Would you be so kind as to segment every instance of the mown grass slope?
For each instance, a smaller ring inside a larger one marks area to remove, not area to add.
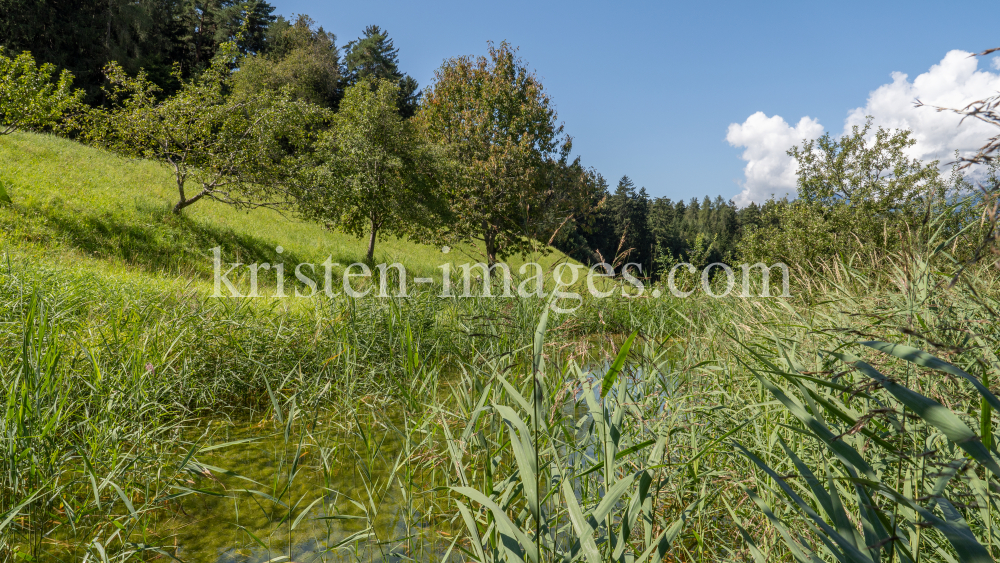
[[[178,194],[171,169],[156,162],[128,159],[55,136],[18,132],[0,138],[0,179],[14,203],[0,208],[0,242],[6,250],[41,259],[142,273],[208,281],[212,278],[212,247],[221,246],[225,261],[257,262],[321,263],[329,256],[334,263],[349,264],[363,260],[366,242],[296,218],[294,213],[262,209],[244,211],[204,199],[176,216],[170,210]],[[474,246],[463,246],[444,256],[439,247],[397,239],[380,240],[376,248],[376,263],[402,262],[411,276],[440,277],[438,266],[446,262],[461,263],[483,259]],[[555,250],[546,256],[528,257],[548,267],[566,256]],[[280,245],[285,251],[279,256],[274,249]],[[523,260],[511,260],[512,267]]]

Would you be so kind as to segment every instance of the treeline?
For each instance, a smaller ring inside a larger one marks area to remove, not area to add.
[[[238,1],[226,0],[99,0],[84,2],[77,0],[0,0],[0,43],[10,52],[30,51],[39,62],[50,63],[73,73],[77,85],[83,89],[89,102],[98,101],[104,81],[103,68],[113,60],[133,75],[143,68],[155,83],[169,93],[175,91],[179,85],[174,75],[175,64],[184,76],[190,76],[208,66],[222,43],[235,39],[241,27],[245,29],[237,43],[243,53],[264,52],[273,38],[272,24],[278,21],[271,4],[260,0]]]
[[[612,193],[603,179],[598,176],[593,183],[590,211],[564,235],[555,237],[554,245],[583,263],[607,262],[619,267],[629,263],[640,264],[644,275],[658,276],[678,262],[689,262],[700,268],[710,263],[737,259],[743,233],[761,225],[761,207],[753,203],[741,209],[718,195],[714,200],[708,197],[674,201],[669,198],[651,198],[644,188],[638,188],[628,176],[622,177]]]
[[[66,70],[83,92],[70,93],[67,82],[52,91],[49,117],[19,126],[51,129],[126,155],[161,160],[175,170],[178,188],[177,212],[206,198],[241,206],[281,205],[334,228],[369,239],[369,257],[381,235],[405,236],[427,242],[481,241],[487,260],[545,248],[548,242],[585,262],[640,263],[647,274],[675,259],[721,259],[732,254],[739,232],[736,208],[720,199],[685,204],[650,198],[626,178],[612,195],[600,174],[569,157],[572,146],[541,83],[509,45],[491,46],[488,57],[458,57],[447,60],[425,91],[399,68],[398,51],[387,33],[375,25],[339,48],[336,37],[302,14],[293,21],[274,15],[274,7],[263,1],[208,1],[172,0],[156,2],[48,3],[0,0],[6,12],[3,45],[7,53],[32,53],[8,60],[22,76],[36,74],[51,82],[57,68]],[[79,99],[85,105],[69,109]]]
[[[953,260],[978,260],[1000,207],[988,209],[1000,186],[1000,158],[986,161],[974,180],[970,180],[958,154],[949,174],[942,173],[938,161],[926,162],[906,157],[906,150],[916,142],[910,131],[876,128],[870,120],[838,139],[828,134],[789,149],[788,154],[797,160],[797,198],[769,199],[760,205],[753,203],[740,209],[719,197],[675,201],[665,198],[651,198],[643,187],[638,189],[628,176],[621,178],[613,193],[599,176],[594,179],[589,208],[591,212],[555,240],[555,245],[583,263],[608,262],[621,266],[628,263],[641,264],[643,274],[660,279],[678,263],[687,262],[699,269],[714,262],[779,262],[806,267],[837,256],[850,260],[916,249],[930,237],[948,243]]]
[[[194,77],[208,68],[224,43],[233,42],[250,67],[244,77],[261,80],[261,86],[274,88],[287,85],[309,100],[335,109],[343,90],[364,77],[375,75],[397,81],[401,87],[400,105],[407,116],[414,113],[419,92],[416,80],[399,72],[397,52],[387,34],[376,26],[368,26],[362,36],[345,44],[343,59],[335,35],[318,26],[305,14],[290,20],[274,14],[275,7],[263,0],[103,0],[83,3],[76,0],[0,0],[0,45],[10,53],[30,52],[39,63],[48,63],[71,72],[89,104],[108,103],[103,87],[109,85],[104,67],[113,61],[131,76],[143,71],[164,97],[179,91],[183,79]]]
[[[392,235],[441,245],[477,241],[489,262],[554,246],[584,263],[640,264],[644,275],[660,276],[681,261],[701,266],[735,260],[803,262],[865,250],[896,250],[936,212],[949,233],[969,227],[973,206],[953,207],[956,196],[972,188],[957,170],[945,179],[936,164],[907,159],[903,151],[914,142],[907,131],[872,130],[871,123],[838,140],[828,136],[789,150],[798,161],[798,200],[773,200],[741,209],[717,196],[678,201],[652,197],[625,175],[612,190],[602,175],[571,156],[572,145],[540,80],[509,44],[490,45],[488,55],[447,58],[425,89],[399,68],[399,54],[387,32],[374,25],[339,48],[336,37],[302,14],[293,21],[274,15],[274,7],[262,0],[105,0],[98,2],[0,0],[0,135],[19,128],[53,131],[134,158],[158,159],[174,170],[178,192],[175,213],[206,198],[241,207],[279,206],[368,241],[367,258],[372,261],[378,239]]]

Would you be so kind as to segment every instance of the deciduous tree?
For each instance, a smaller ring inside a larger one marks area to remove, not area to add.
[[[927,163],[906,157],[905,150],[915,143],[909,131],[880,128],[872,132],[871,119],[862,127],[855,126],[850,133],[835,139],[828,134],[788,150],[788,154],[798,160],[797,183],[799,200],[768,202],[761,211],[762,227],[747,233],[741,253],[749,260],[781,260],[791,263],[800,263],[838,254],[850,254],[860,249],[871,251],[888,251],[899,247],[929,210],[929,206],[945,197],[949,184],[942,180],[936,161]],[[960,179],[950,183],[955,190],[961,183]]]
[[[338,112],[333,118],[331,128],[320,137],[316,147],[318,162],[307,190],[300,197],[304,213],[344,232],[357,236],[368,235],[367,260],[373,262],[376,239],[387,235],[400,236],[411,234],[439,210],[433,188],[434,184],[433,161],[427,147],[423,146],[412,125],[397,113],[398,86],[394,81],[365,78],[346,90]]]
[[[828,133],[818,139],[805,141],[801,147],[793,147],[787,153],[798,161],[797,181],[798,195],[805,200],[830,204],[841,202],[854,207],[866,207],[876,212],[875,207],[885,209],[908,205],[911,201],[924,195],[927,182],[938,177],[937,161],[926,164],[906,156],[905,150],[917,142],[907,130],[891,130],[880,127],[872,133],[872,122],[870,117],[862,127],[854,126],[851,133],[835,139]]]
[[[340,95],[340,63],[334,35],[319,27],[307,16],[301,15],[293,24],[280,17],[268,31],[268,45],[266,51],[246,56],[239,62],[240,70],[234,76],[234,86],[237,91],[247,93],[287,88],[292,97],[335,109]]]
[[[193,79],[184,81],[176,95],[158,100],[159,89],[142,73],[132,79],[116,64],[108,65],[107,74],[111,87],[109,97],[118,103],[108,111],[95,109],[86,116],[81,127],[85,138],[126,156],[156,159],[168,164],[174,172],[179,198],[173,209],[176,213],[204,198],[242,207],[280,206],[292,203],[290,190],[295,149],[303,145],[312,125],[324,117],[322,110],[304,102],[296,102],[284,91],[225,96],[231,65],[237,54],[235,43],[226,43],[209,69]],[[192,181],[199,186],[193,195],[186,190]]]
[[[538,242],[535,219],[545,215],[547,205],[554,201],[556,190],[565,188],[550,181],[549,167],[567,158],[572,143],[556,120],[556,113],[537,76],[529,70],[510,45],[502,43],[498,46],[490,45],[488,57],[462,57],[449,60],[436,73],[435,83],[426,91],[416,119],[427,138],[446,147],[460,169],[447,183],[456,221],[447,234],[449,238],[460,240],[478,239],[483,242],[489,264],[505,256],[546,248],[544,242]]]

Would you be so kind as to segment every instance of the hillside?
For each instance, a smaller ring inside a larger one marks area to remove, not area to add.
[[[156,162],[127,159],[56,136],[17,132],[0,138],[0,179],[12,202],[0,204],[0,347],[16,351],[23,340],[33,294],[38,294],[74,358],[99,354],[103,363],[137,374],[150,365],[159,386],[184,381],[174,400],[190,407],[259,405],[267,396],[265,379],[278,379],[294,369],[336,383],[338,396],[393,389],[385,384],[400,376],[404,359],[399,352],[411,346],[440,355],[453,354],[481,339],[525,339],[543,304],[542,300],[438,299],[436,287],[417,293],[413,277],[441,278],[438,268],[448,258],[452,265],[481,260],[472,246],[458,247],[445,256],[438,247],[401,240],[379,241],[375,262],[401,262],[407,269],[411,299],[372,297],[356,300],[345,297],[334,279],[336,297],[311,299],[213,299],[213,247],[222,246],[225,262],[284,262],[286,295],[292,295],[294,265],[302,261],[320,265],[329,257],[343,265],[362,261],[367,243],[273,210],[243,211],[205,199],[175,216],[171,210],[175,195],[172,172]],[[274,296],[275,276],[261,270],[260,295]],[[556,251],[536,260],[547,268],[566,257]],[[493,327],[489,319],[509,318],[514,307],[518,323]],[[246,271],[229,277],[244,293],[248,288]],[[0,357],[0,368],[14,364],[13,357]],[[322,286],[322,266],[312,276]],[[353,287],[361,289],[366,282],[356,279]]]
[[[14,203],[0,208],[0,242],[7,253],[33,260],[40,257],[68,266],[139,275],[153,283],[167,279],[212,281],[212,247],[221,246],[226,261],[275,262],[277,245],[285,249],[279,260],[287,264],[303,262],[321,263],[328,257],[344,265],[363,260],[366,242],[266,208],[246,212],[212,201],[202,200],[177,216],[169,211],[177,195],[173,175],[167,167],[155,162],[122,158],[102,150],[51,135],[17,132],[0,138],[0,179]],[[380,240],[376,248],[376,263],[402,262],[411,276],[440,276],[437,267],[445,261],[440,248],[398,239]],[[483,259],[474,247],[462,247],[447,256],[453,264]],[[557,250],[546,256],[533,258],[547,267],[566,257]],[[513,267],[524,261],[516,259],[509,261]]]

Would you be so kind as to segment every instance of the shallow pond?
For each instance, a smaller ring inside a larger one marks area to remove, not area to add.
[[[189,439],[200,444],[188,481],[192,493],[175,502],[171,516],[160,521],[157,532],[172,539],[177,548],[176,556],[185,561],[216,561],[220,563],[252,563],[270,561],[312,562],[350,560],[355,561],[440,560],[451,543],[453,524],[441,516],[447,508],[447,494],[435,489],[441,469],[426,435],[381,412],[352,412],[344,416],[328,413],[298,416],[292,421],[247,421],[211,420],[191,429]]]
[[[207,420],[189,430],[183,439],[200,445],[187,483],[192,493],[177,500],[169,518],[160,520],[157,532],[177,545],[176,556],[183,560],[228,563],[351,561],[439,561],[458,558],[460,551],[452,542],[463,526],[445,488],[446,446],[433,442],[435,436],[394,411],[381,409],[363,403],[346,407],[343,412],[322,411],[281,417],[239,421],[225,419]],[[588,413],[581,386],[562,405],[565,414],[574,420]],[[641,372],[622,379],[631,398],[641,398],[646,392]],[[604,361],[587,367],[586,379],[600,382],[610,365]],[[669,392],[674,384],[664,380],[662,390]],[[600,403],[599,382],[592,390]]]

